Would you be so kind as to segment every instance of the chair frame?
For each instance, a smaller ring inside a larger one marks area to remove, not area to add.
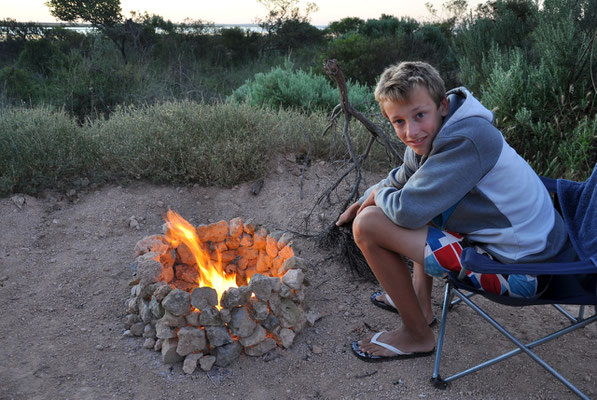
[[[448,383],[507,359],[513,356],[524,352],[561,382],[568,388],[582,399],[590,400],[590,398],[558,372],[544,360],[531,350],[533,348],[597,321],[597,305],[592,316],[584,318],[585,306],[581,305],[579,309],[579,315],[574,317],[558,304],[550,304],[570,321],[570,325],[530,343],[525,344],[519,340],[481,308],[470,299],[475,293],[467,292],[457,287],[449,280],[446,285],[441,320],[437,349],[432,379],[433,384],[439,388],[445,388]],[[446,325],[449,309],[456,304],[462,302],[469,306],[510,341],[517,346],[517,348],[494,358],[483,362],[445,378],[441,378],[439,371],[445,336]],[[452,300],[455,296],[459,299]]]
[[[431,379],[434,385],[439,388],[445,388],[450,382],[497,363],[518,354],[524,353],[546,370],[580,398],[588,400],[590,398],[534,352],[533,348],[593,323],[597,322],[597,293],[576,296],[577,292],[567,293],[568,297],[561,298],[557,292],[560,287],[556,285],[556,289],[550,293],[550,299],[519,299],[487,293],[471,288],[462,282],[466,270],[482,273],[528,273],[538,275],[557,275],[567,280],[571,276],[583,274],[597,275],[597,256],[593,256],[588,259],[564,264],[565,268],[559,263],[533,264],[501,264],[476,253],[473,248],[464,248],[462,255],[462,262],[463,268],[460,274],[449,273],[445,289],[440,328],[433,374]],[[442,352],[444,345],[446,325],[449,310],[456,304],[462,302],[469,306],[492,326],[514,344],[517,348],[452,375],[446,378],[442,378],[439,373]],[[519,340],[469,298],[478,293],[499,304],[511,306],[540,305],[550,305],[554,307],[569,320],[570,324],[564,328],[548,334],[537,340],[526,344]],[[559,210],[559,206],[557,193],[558,185],[555,179],[540,177],[549,192],[554,193],[554,207]],[[566,304],[579,306],[579,312],[576,318],[559,304]],[[592,315],[585,317],[585,308],[590,305],[594,307]],[[453,300],[455,295],[457,299]]]

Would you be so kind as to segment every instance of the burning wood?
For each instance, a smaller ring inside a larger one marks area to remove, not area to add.
[[[161,352],[163,363],[173,363],[184,360],[183,369],[186,373],[192,373],[198,365],[207,372],[213,365],[226,366],[243,352],[250,356],[260,356],[279,346],[287,348],[292,345],[295,335],[303,329],[307,322],[313,323],[317,316],[303,311],[305,261],[294,255],[290,234],[270,233],[238,218],[209,225],[194,227],[173,211],[168,211],[164,234],[149,236],[139,241],[136,246],[136,275],[126,307],[127,315],[125,326],[127,336],[141,336],[145,338],[144,347]]]

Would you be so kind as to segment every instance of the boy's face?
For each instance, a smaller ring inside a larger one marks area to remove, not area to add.
[[[443,117],[447,116],[449,109],[449,104],[446,97],[443,99],[438,107],[425,87],[416,86],[411,92],[409,98],[404,102],[388,101],[382,102],[382,106],[398,137],[402,141],[419,155],[424,155],[430,152],[433,140],[441,128],[443,121]]]

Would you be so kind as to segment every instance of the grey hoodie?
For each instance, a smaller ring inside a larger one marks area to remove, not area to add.
[[[403,165],[391,171],[387,178],[368,189],[360,200],[361,204],[375,187],[379,189],[375,197],[376,204],[397,225],[412,229],[420,228],[432,221],[442,229],[464,234],[467,239],[483,248],[502,262],[536,262],[550,260],[564,248],[567,236],[562,219],[554,210],[549,194],[534,171],[505,141],[500,131],[493,126],[493,114],[471,95],[466,88],[461,87],[448,92],[449,112],[434,140],[429,154],[420,158],[410,147],[405,152]]]

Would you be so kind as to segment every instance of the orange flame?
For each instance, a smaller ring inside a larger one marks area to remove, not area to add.
[[[204,250],[207,246],[202,243],[198,236],[195,228],[187,221],[174,211],[168,210],[165,218],[168,228],[165,237],[172,247],[177,248],[180,244],[184,244],[192,253],[195,259],[198,270],[199,276],[197,284],[200,287],[208,286],[216,290],[219,300],[224,291],[231,287],[237,287],[235,273],[230,274],[226,274],[222,265],[221,252],[216,252],[218,261],[213,261],[210,256],[209,251]]]

